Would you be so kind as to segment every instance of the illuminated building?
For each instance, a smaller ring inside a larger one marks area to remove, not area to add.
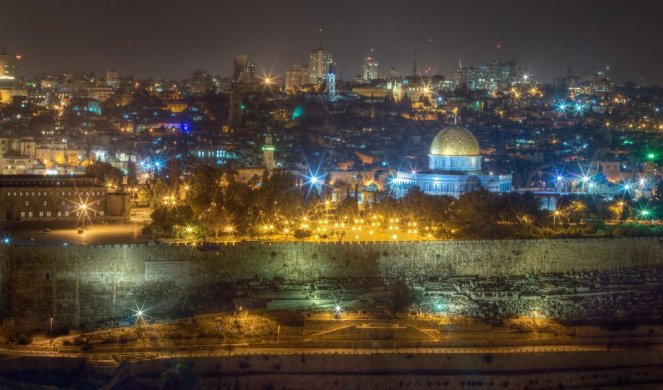
[[[362,67],[362,78],[364,82],[374,80],[379,78],[378,68],[379,66],[378,62],[376,61],[374,57],[369,56],[364,59],[364,63]]]
[[[88,98],[97,100],[101,102],[104,102],[110,98],[115,93],[114,88],[101,86],[102,87],[94,87],[85,87],[85,91]]]
[[[335,72],[333,66],[334,65],[330,63],[329,65],[329,69],[327,75],[327,88],[328,100],[330,101],[334,101],[336,97],[335,94],[336,81],[335,78]]]
[[[285,88],[286,92],[292,93],[296,91],[306,84],[310,83],[307,67],[306,65],[296,64],[286,71],[285,78]]]
[[[110,87],[115,88],[119,87],[119,77],[118,72],[113,69],[110,69],[106,74],[106,85]]]
[[[333,57],[331,52],[323,49],[319,48],[311,51],[309,59],[309,79],[310,83],[320,85],[326,80],[329,67],[333,62]]]
[[[184,111],[188,108],[188,105],[186,101],[181,99],[175,99],[173,100],[168,100],[165,105],[167,110],[173,113],[180,113]]]
[[[249,62],[249,57],[245,54],[237,54],[234,59],[234,65],[233,82],[237,84],[251,84],[254,82],[255,74],[255,66]]]
[[[189,149],[189,155],[194,158],[200,160],[204,160],[208,162],[212,162],[218,165],[223,165],[229,160],[233,160],[238,158],[237,154],[231,152],[219,147],[197,147]]]
[[[17,74],[17,61],[21,56],[13,56],[7,53],[4,47],[0,47],[0,88],[5,89],[13,89],[15,86],[15,81]]]
[[[389,82],[387,83],[376,83],[360,84],[352,86],[352,93],[356,94],[360,96],[375,99],[393,98],[397,101],[400,101],[400,96],[395,97],[394,91],[391,87],[396,84],[400,87],[400,83],[396,83]]]
[[[197,70],[193,72],[190,82],[188,84],[188,90],[190,94],[195,95],[201,95],[210,92],[214,90],[213,76],[207,72],[203,70]]]
[[[1,175],[0,180],[0,197],[5,201],[0,204],[0,221],[47,220],[76,220],[82,217],[81,205],[85,205],[85,214],[94,219],[130,219],[130,195],[123,193],[108,193],[107,189],[94,177],[82,176]]]
[[[5,157],[0,157],[0,175],[8,175],[29,174],[33,173],[36,167],[36,160],[32,158],[24,156],[10,156]]]
[[[429,155],[429,169],[424,171],[398,172],[391,184],[393,194],[397,198],[404,197],[411,188],[418,187],[422,192],[432,195],[444,195],[458,197],[465,193],[482,189],[498,193],[511,191],[511,184],[512,178],[510,174],[500,175],[481,171],[481,158],[479,144],[475,137],[467,129],[456,126],[451,126],[443,129],[435,137],[432,142]]]
[[[476,66],[462,66],[457,69],[456,74],[456,82],[458,86],[466,86],[472,90],[481,90],[494,91],[510,85],[518,78],[519,71],[517,61],[502,62],[499,59],[493,62]]]

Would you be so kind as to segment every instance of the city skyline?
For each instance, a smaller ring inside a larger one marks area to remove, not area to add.
[[[452,79],[459,62],[469,65],[516,58],[535,79],[546,82],[563,75],[569,67],[575,74],[583,75],[609,66],[612,79],[659,85],[663,84],[658,68],[663,56],[660,43],[663,33],[656,26],[656,17],[663,9],[663,4],[644,0],[631,5],[614,1],[597,4],[586,2],[562,2],[539,4],[517,1],[502,3],[421,2],[405,5],[395,2],[363,2],[358,4],[342,1],[330,3],[293,1],[262,5],[258,11],[245,4],[219,4],[201,0],[185,4],[144,1],[137,4],[126,2],[71,2],[52,4],[30,1],[6,5],[0,20],[0,41],[8,50],[22,55],[21,73],[30,75],[43,72],[76,71],[95,71],[99,76],[112,67],[122,75],[176,79],[189,77],[194,69],[204,69],[216,74],[231,75],[234,54],[247,53],[255,64],[257,74],[276,74],[284,78],[285,70],[297,63],[306,63],[310,50],[320,45],[333,52],[339,79],[350,80],[362,72],[363,59],[373,50],[383,75],[393,66],[404,75],[412,74],[416,48],[418,72],[430,67],[433,73]]]

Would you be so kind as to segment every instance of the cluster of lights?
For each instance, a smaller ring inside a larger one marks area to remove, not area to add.
[[[578,115],[582,115],[587,109],[586,105],[580,102],[576,102],[575,104],[564,101],[560,101],[560,102],[556,104],[555,109],[558,113],[565,114],[569,112],[573,112]]]
[[[324,238],[328,235],[344,234],[349,231],[352,235],[350,237],[360,241],[361,237],[360,234],[364,234],[370,237],[375,236],[378,231],[382,230],[390,236],[392,240],[398,239],[398,232],[402,230],[410,235],[426,237],[432,240],[435,227],[429,226],[420,227],[420,222],[411,220],[402,224],[400,218],[385,218],[376,214],[372,214],[364,218],[351,218],[346,216],[333,220],[328,217],[321,217],[317,219],[312,219],[305,215],[300,218],[299,221],[293,221],[277,218],[276,220],[264,222],[257,226],[260,233],[269,236],[289,235],[295,233],[294,227],[302,231],[307,231],[313,233],[313,238],[317,239]]]
[[[177,198],[173,195],[167,195],[163,197],[162,202],[165,206],[169,207],[173,207],[177,205]]]

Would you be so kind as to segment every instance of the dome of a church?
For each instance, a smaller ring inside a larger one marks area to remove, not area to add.
[[[477,140],[469,130],[458,126],[451,126],[443,129],[433,139],[430,150],[430,155],[437,156],[480,156],[480,148]]]

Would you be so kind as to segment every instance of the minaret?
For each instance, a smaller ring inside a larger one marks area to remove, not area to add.
[[[271,134],[267,134],[265,138],[265,143],[262,148],[263,152],[263,161],[265,168],[269,171],[273,170],[276,166],[274,155],[275,148],[272,143],[272,138]]]
[[[335,74],[333,66],[333,62],[329,64],[329,69],[327,75],[327,86],[328,100],[330,101],[334,101],[335,99]]]

